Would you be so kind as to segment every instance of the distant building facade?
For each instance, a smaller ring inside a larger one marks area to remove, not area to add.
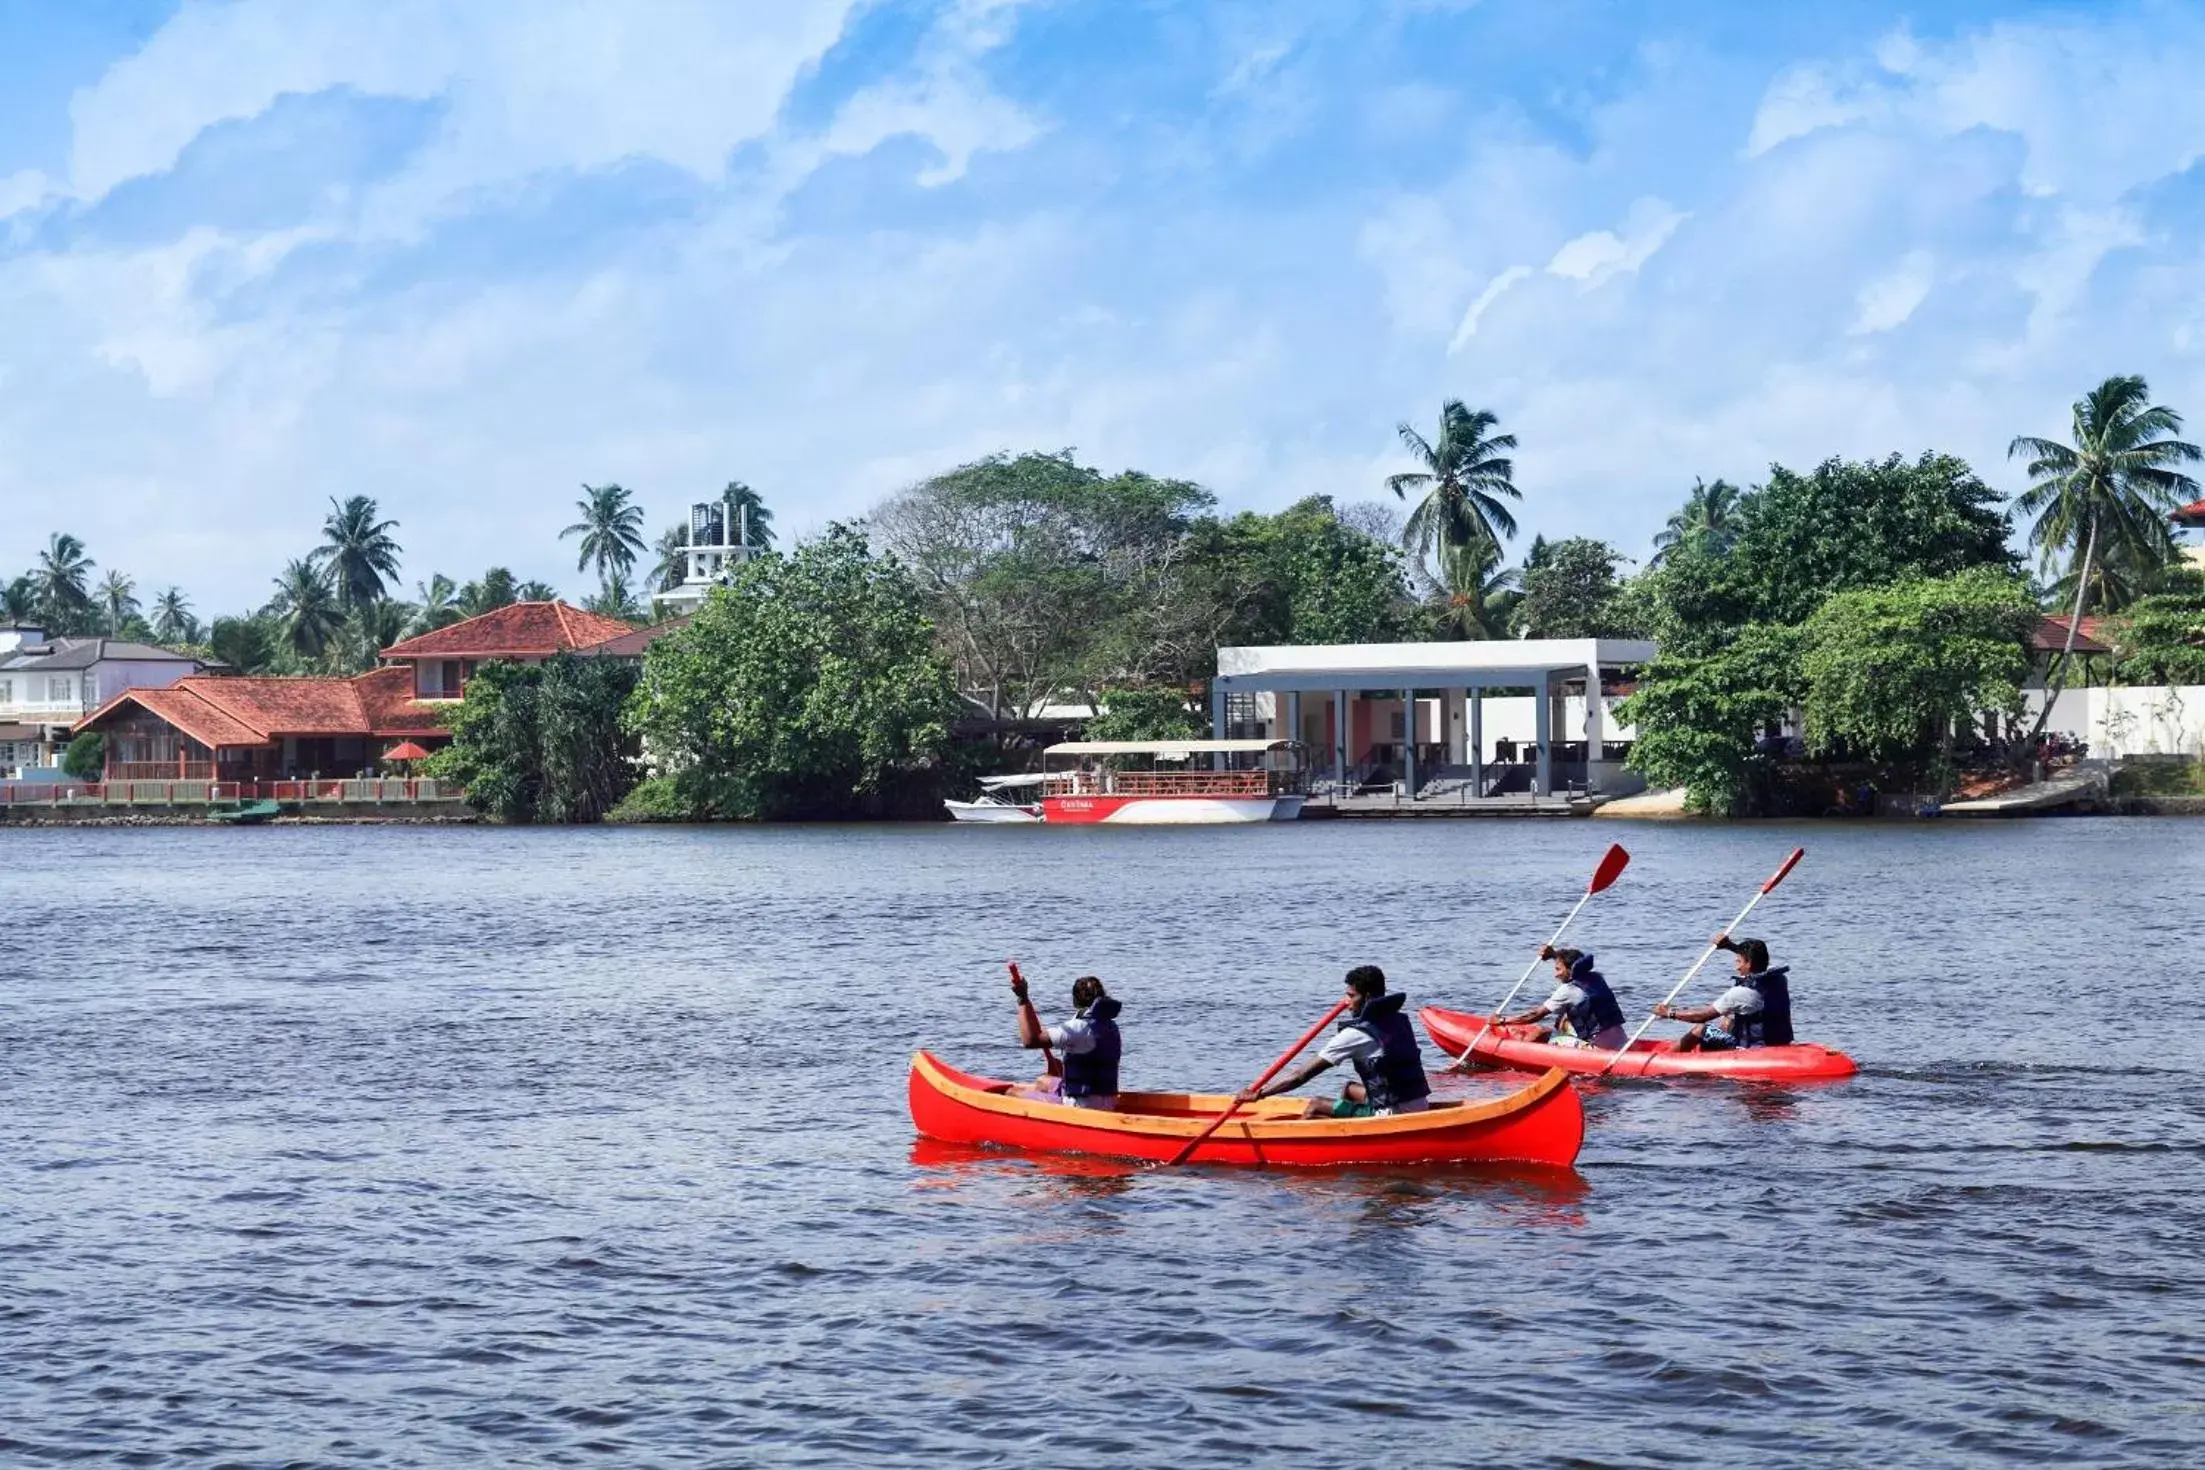
[[[749,544],[748,507],[731,495],[719,501],[695,503],[691,508],[683,579],[675,588],[654,593],[654,603],[664,615],[689,617],[703,604],[712,587],[723,582],[733,570],[756,553]]]
[[[39,774],[57,768],[74,726],[91,710],[125,690],[167,688],[205,667],[192,656],[133,641],[101,637],[47,639],[39,628],[0,628],[0,774]]]

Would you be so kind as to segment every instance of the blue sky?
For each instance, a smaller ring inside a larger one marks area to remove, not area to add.
[[[2205,11],[2191,4],[1736,4],[1710,0],[1224,0],[840,0],[427,3],[423,0],[0,1],[0,568],[26,566],[52,530],[71,530],[150,592],[178,583],[205,616],[262,601],[281,563],[312,545],[329,496],[371,493],[401,522],[406,587],[438,570],[465,578],[494,562],[583,591],[557,536],[584,481],[635,488],[657,528],[730,477],[758,486],[793,531],[857,514],[912,479],[998,449],[1074,447],[1089,462],[1198,479],[1231,508],[1378,498],[1402,417],[1429,426],[1447,396],[1493,408],[1517,435],[1526,533],[1602,535],[1635,557],[1697,476],[1757,480],[1770,462],[1949,449],[2012,491],[2011,436],[2064,433],[2069,402],[2109,372],[2144,372],[2161,402],[2205,414]]]

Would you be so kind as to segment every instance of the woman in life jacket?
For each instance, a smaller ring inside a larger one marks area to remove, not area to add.
[[[1345,982],[1349,1009],[1336,1031],[1312,1061],[1264,1088],[1243,1090],[1238,1099],[1245,1103],[1292,1091],[1335,1065],[1350,1066],[1356,1075],[1337,1100],[1313,1099],[1304,1107],[1305,1118],[1354,1118],[1426,1111],[1431,1091],[1413,1026],[1405,1012],[1406,994],[1387,994],[1385,975],[1377,966],[1363,965],[1348,972]]]
[[[1655,1008],[1656,1017],[1694,1023],[1676,1045],[1679,1051],[1736,1049],[1793,1044],[1788,967],[1771,967],[1766,943],[1758,939],[1735,939],[1725,934],[1716,936],[1713,944],[1736,955],[1734,984],[1709,1006],[1680,1008],[1664,1005]]]
[[[1570,1028],[1567,1036],[1557,1034],[1553,1028],[1541,1027],[1532,1039],[1541,1042],[1619,1050],[1628,1039],[1623,1011],[1605,979],[1594,966],[1593,955],[1574,949],[1542,946],[1541,956],[1553,962],[1557,987],[1541,1004],[1514,1017],[1493,1016],[1493,1027],[1528,1025],[1552,1018]]]
[[[1075,980],[1071,993],[1076,1015],[1061,1026],[1043,1027],[1030,1001],[1025,981],[1014,974],[1010,985],[1018,1004],[1018,1040],[1025,1049],[1054,1048],[1049,1072],[1029,1085],[1010,1089],[1013,1096],[1089,1109],[1115,1110],[1118,1099],[1121,1040],[1116,1018],[1123,1006],[1105,993],[1102,982],[1092,974]]]

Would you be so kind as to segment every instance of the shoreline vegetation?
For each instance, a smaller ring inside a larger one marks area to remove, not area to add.
[[[2205,681],[2205,575],[2185,561],[2170,518],[2199,487],[2180,467],[2201,457],[2139,377],[2115,377],[2075,403],[2070,442],[2017,437],[2030,488],[2010,503],[1947,453],[1772,468],[1759,485],[1696,482],[1638,570],[1607,541],[1535,537],[1516,563],[1515,440],[1490,412],[1447,401],[1432,435],[1404,422],[1396,432],[1414,467],[1370,487],[1389,499],[1308,498],[1275,513],[1220,514],[1213,494],[1188,481],[1082,466],[1070,450],[994,455],[929,478],[783,551],[763,497],[738,481],[756,554],[734,568],[694,617],[631,662],[561,656],[536,667],[485,662],[451,711],[452,742],[425,764],[489,820],[511,822],[940,819],[940,800],[1076,728],[1097,739],[1199,737],[1219,646],[1504,638],[1653,638],[1661,649],[1615,714],[1638,733],[1628,764],[1696,816],[1866,815],[1877,793],[1918,792],[1931,801],[2021,783],[2076,754],[2025,721],[2027,698],[2081,683]],[[132,580],[112,570],[98,584],[84,543],[57,533],[33,569],[4,588],[6,614],[54,633],[104,632],[162,642],[248,673],[353,672],[398,638],[551,589],[495,568],[461,587],[437,573],[399,599],[397,523],[359,495],[331,506],[319,547],[286,566],[262,608],[203,626],[175,587],[142,612]],[[615,483],[585,488],[576,505],[577,570],[596,574],[589,609],[636,622],[649,614],[631,579],[649,551],[642,587],[668,589],[682,577],[684,527],[645,545],[643,509]],[[2185,803],[2205,790],[2194,761],[2150,790],[2117,786],[2107,801]],[[2034,579],[2013,545],[2019,516],[2037,560]],[[2066,637],[2047,655],[2040,631],[2056,609]],[[2078,650],[2082,622],[2097,615],[2096,643]]]

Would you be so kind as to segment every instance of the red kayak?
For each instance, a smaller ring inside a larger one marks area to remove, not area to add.
[[[1196,1163],[1304,1167],[1504,1161],[1568,1167],[1576,1157],[1583,1138],[1583,1110],[1567,1074],[1552,1069],[1517,1092],[1485,1101],[1435,1101],[1425,1112],[1375,1118],[1304,1120],[1300,1099],[1269,1099],[1242,1107],[1193,1155]],[[913,1057],[908,1090],[912,1118],[921,1136],[948,1143],[981,1144],[1033,1151],[1166,1161],[1202,1132],[1232,1100],[1227,1094],[1121,1092],[1115,1112],[1078,1108],[1008,1096],[1011,1083],[962,1073],[923,1051]]]
[[[1475,1038],[1474,1059],[1489,1065],[1533,1072],[1557,1068],[1580,1074],[1606,1073],[1612,1077],[1649,1077],[1709,1076],[1738,1080],[1779,1081],[1824,1081],[1850,1077],[1858,1071],[1856,1063],[1845,1053],[1808,1043],[1707,1052],[1678,1052],[1674,1039],[1642,1039],[1621,1055],[1597,1048],[1561,1046],[1533,1041],[1537,1028],[1529,1026],[1493,1027],[1480,1037],[1485,1017],[1426,1006],[1418,1014],[1435,1045],[1458,1058]]]

